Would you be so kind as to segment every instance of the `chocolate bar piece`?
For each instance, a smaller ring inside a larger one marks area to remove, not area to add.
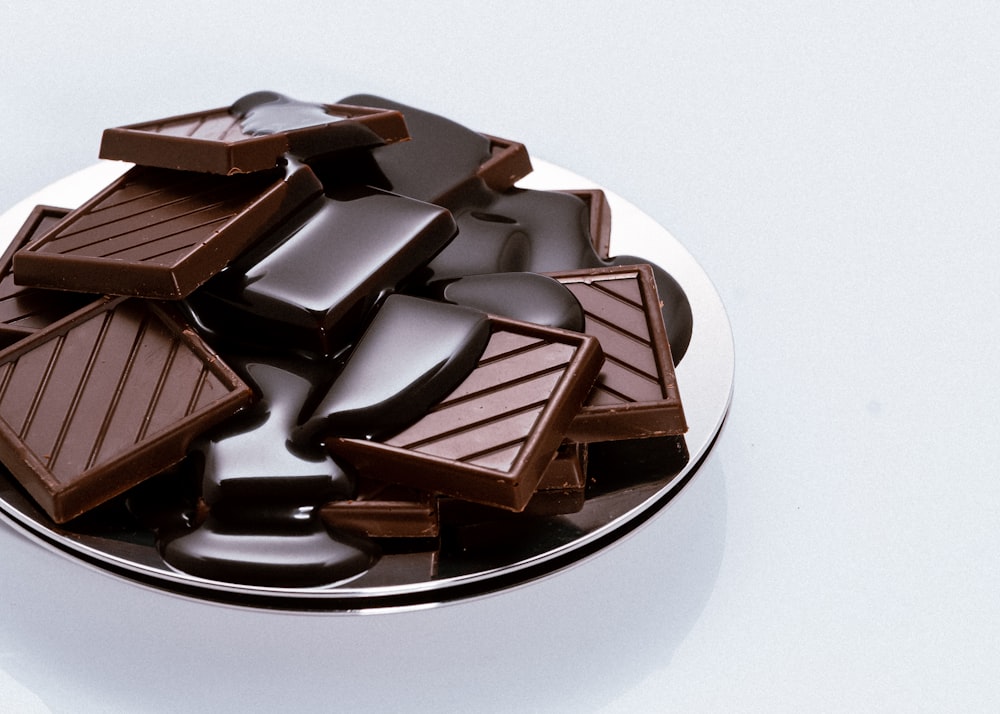
[[[299,165],[287,169],[230,177],[139,167],[135,167],[65,218],[56,228],[14,255],[14,274],[18,284],[83,292],[167,299],[183,298],[223,268],[234,257],[323,188],[309,168]]]
[[[373,538],[433,538],[439,534],[437,499],[428,492],[363,477],[358,483],[358,491],[354,498],[329,502],[320,509],[320,515],[328,526],[334,529],[361,534]]]
[[[293,100],[273,92],[258,92],[240,99],[232,106],[104,130],[99,157],[127,161],[147,166],[227,175],[274,169],[286,153],[304,159],[352,148],[374,146],[407,139],[409,135],[402,115],[397,111],[341,104],[310,104]]]
[[[599,338],[606,358],[596,385],[570,427],[568,437],[578,442],[594,442],[682,434],[687,429],[652,269],[647,264],[548,274],[570,289],[583,308],[585,316],[584,332]]]
[[[405,430],[382,441],[342,438],[328,438],[327,447],[363,473],[380,479],[516,511],[524,509],[564,437],[567,428],[595,382],[604,358],[596,337],[499,318],[492,318],[492,336],[476,368],[457,388],[424,417]]]
[[[610,260],[611,214],[611,209],[606,195],[602,189],[576,189],[561,191],[578,198],[586,204],[590,218],[589,222],[591,242],[596,254],[603,260]]]
[[[264,334],[269,342],[278,341],[289,347],[328,355],[351,339],[380,295],[397,287],[451,239],[456,229],[450,213],[440,207],[368,187],[357,187],[324,195],[307,206],[297,216],[242,257],[192,298],[191,305],[207,327],[222,334],[234,330],[247,337]]]
[[[192,437],[235,413],[252,399],[250,389],[220,360],[170,307],[143,300],[103,299],[0,353],[0,459],[55,522],[65,522],[182,460]]]
[[[13,256],[16,251],[50,231],[69,213],[69,209],[39,205],[34,208],[0,260],[0,347],[7,346],[26,336],[30,335],[93,301],[97,296],[75,293],[50,291],[16,285],[13,273]]]

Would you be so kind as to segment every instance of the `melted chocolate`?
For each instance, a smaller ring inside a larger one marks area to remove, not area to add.
[[[384,439],[409,426],[458,386],[475,368],[489,340],[490,324],[485,314],[470,308],[401,295],[392,295],[384,303],[354,350],[342,372],[316,408],[313,415],[296,434],[297,441],[308,441],[317,435],[353,438]]]
[[[238,260],[190,300],[201,321],[214,331],[265,344],[280,340],[283,346],[329,355],[351,342],[377,298],[407,279],[451,239],[456,229],[450,214],[440,207],[367,187],[356,187],[328,193],[310,204],[284,226]]]
[[[584,312],[579,302],[569,290],[552,278],[534,273],[517,272],[477,275],[431,284],[431,292],[448,302],[471,307],[493,314],[546,326],[572,330],[579,332],[584,329]]]
[[[329,382],[331,372],[325,363],[302,360],[278,360],[270,358],[246,358],[232,360],[259,397],[252,407],[194,446],[203,466],[203,497],[210,510],[203,524],[177,537],[169,530],[159,545],[164,558],[174,568],[197,576],[242,583],[296,587],[325,584],[349,578],[369,568],[375,553],[369,545],[328,531],[319,517],[318,507],[329,500],[351,497],[354,481],[320,446],[293,444],[289,437],[311,395]]]
[[[245,134],[259,136],[291,131],[308,127],[328,124],[338,119],[331,116],[322,105],[293,99],[279,93],[268,91],[260,91],[242,97],[229,108],[231,114],[242,119],[241,128]]]

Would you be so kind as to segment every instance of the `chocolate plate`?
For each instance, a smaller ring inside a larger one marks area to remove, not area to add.
[[[678,282],[681,292],[666,304],[666,317],[687,324],[690,310],[689,343],[675,369],[689,429],[684,438],[668,437],[591,446],[588,476],[591,484],[583,510],[574,514],[513,521],[506,517],[457,525],[434,550],[409,547],[385,553],[369,571],[347,582],[319,588],[277,588],[248,586],[202,579],[172,570],[162,562],[152,533],[136,528],[73,523],[59,527],[33,503],[7,471],[0,471],[0,509],[8,523],[36,541],[75,560],[140,585],[213,602],[245,606],[295,610],[350,611],[430,605],[493,592],[544,576],[605,548],[655,515],[695,476],[719,434],[730,404],[734,373],[734,351],[730,326],[720,299],[706,275],[686,250],[652,219],[616,195],[606,192],[612,210],[611,255],[637,255],[664,268]],[[103,162],[58,181],[0,215],[0,249],[7,246],[37,204],[74,208],[130,167],[118,162]],[[543,161],[535,160],[535,171],[517,185],[521,187],[558,190],[596,187],[592,182]]]

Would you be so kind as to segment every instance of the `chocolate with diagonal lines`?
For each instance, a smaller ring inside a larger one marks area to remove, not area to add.
[[[328,448],[363,472],[377,478],[518,512],[526,506],[565,435],[567,429],[597,378],[603,358],[598,339],[579,333],[493,317],[491,338],[474,371],[452,392],[409,428],[382,441],[336,438],[327,440]]]
[[[569,438],[582,443],[683,434],[687,428],[679,393],[670,348],[661,314],[661,308],[654,275],[649,265],[641,264],[554,273],[549,274],[574,294],[584,311],[584,332],[599,338],[606,360],[594,389],[570,427]]]
[[[322,185],[308,167],[291,163],[286,169],[229,177],[136,166],[68,216],[51,231],[14,255],[14,273],[17,284],[72,291],[166,299],[183,298],[215,274],[257,239],[322,190]]]
[[[236,413],[251,400],[251,389],[212,353],[197,334],[167,305],[135,299],[105,298],[0,352],[0,460],[55,522],[65,522],[179,462],[185,455],[191,438]]]

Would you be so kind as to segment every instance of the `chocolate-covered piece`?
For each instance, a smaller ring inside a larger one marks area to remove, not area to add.
[[[402,295],[390,295],[382,305],[350,355],[343,369],[306,421],[296,431],[297,442],[321,441],[326,436],[384,439],[410,425],[459,385],[476,366],[490,338],[490,323],[485,314],[472,308]]]
[[[193,437],[232,415],[250,401],[251,391],[203,342],[168,305],[119,298],[102,300],[0,352],[0,459],[55,522],[65,522],[182,460]]]
[[[100,158],[123,160],[154,167],[228,175],[274,169],[286,153],[304,159],[353,148],[374,146],[406,139],[408,135],[404,119],[398,111],[340,104],[312,104],[295,100],[273,92],[257,92],[240,99],[231,106],[104,130],[100,152]]]
[[[372,478],[360,478],[357,493],[353,498],[328,502],[321,508],[320,513],[327,525],[336,530],[360,534],[372,538],[432,538],[438,536],[439,526],[437,499],[428,492],[395,484],[382,482]]]
[[[376,148],[372,151],[384,178],[384,187],[396,193],[443,205],[450,206],[467,182],[476,178],[494,190],[505,190],[532,171],[527,151],[522,144],[478,133],[444,117],[381,97],[360,94],[344,98],[340,102],[400,111],[405,116],[411,139],[407,142]]]
[[[449,281],[438,281],[428,286],[430,293],[448,302],[476,308],[487,313],[550,327],[579,331],[583,331],[584,319],[583,310],[573,294],[557,281],[549,277],[535,273],[516,272],[473,275]]]
[[[330,354],[352,340],[378,297],[406,280],[450,240],[456,229],[450,213],[441,207],[367,187],[355,187],[325,194],[308,205],[300,213],[245,254],[191,299],[191,305],[208,329],[239,338],[280,342],[283,348]]]
[[[70,214],[49,233],[14,254],[15,279],[19,284],[73,291],[167,299],[183,298],[211,277],[267,231],[323,189],[309,168],[294,164],[287,169],[230,177],[139,167],[134,168]]]
[[[69,213],[69,209],[38,205],[32,211],[0,259],[0,348],[9,345],[21,338],[31,334],[93,301],[97,296],[83,294],[42,290],[15,284],[13,272],[13,256],[16,251],[50,231]]]
[[[493,317],[493,333],[476,369],[447,397],[415,424],[382,442],[332,437],[326,443],[333,453],[351,463],[361,474],[370,474],[381,479],[516,511],[523,510],[565,435],[565,431],[595,382],[603,359],[598,340],[590,336]]]
[[[550,274],[576,296],[585,313],[584,332],[599,338],[606,358],[595,387],[569,429],[569,438],[581,442],[591,442],[681,434],[687,429],[652,269],[645,264]]]

